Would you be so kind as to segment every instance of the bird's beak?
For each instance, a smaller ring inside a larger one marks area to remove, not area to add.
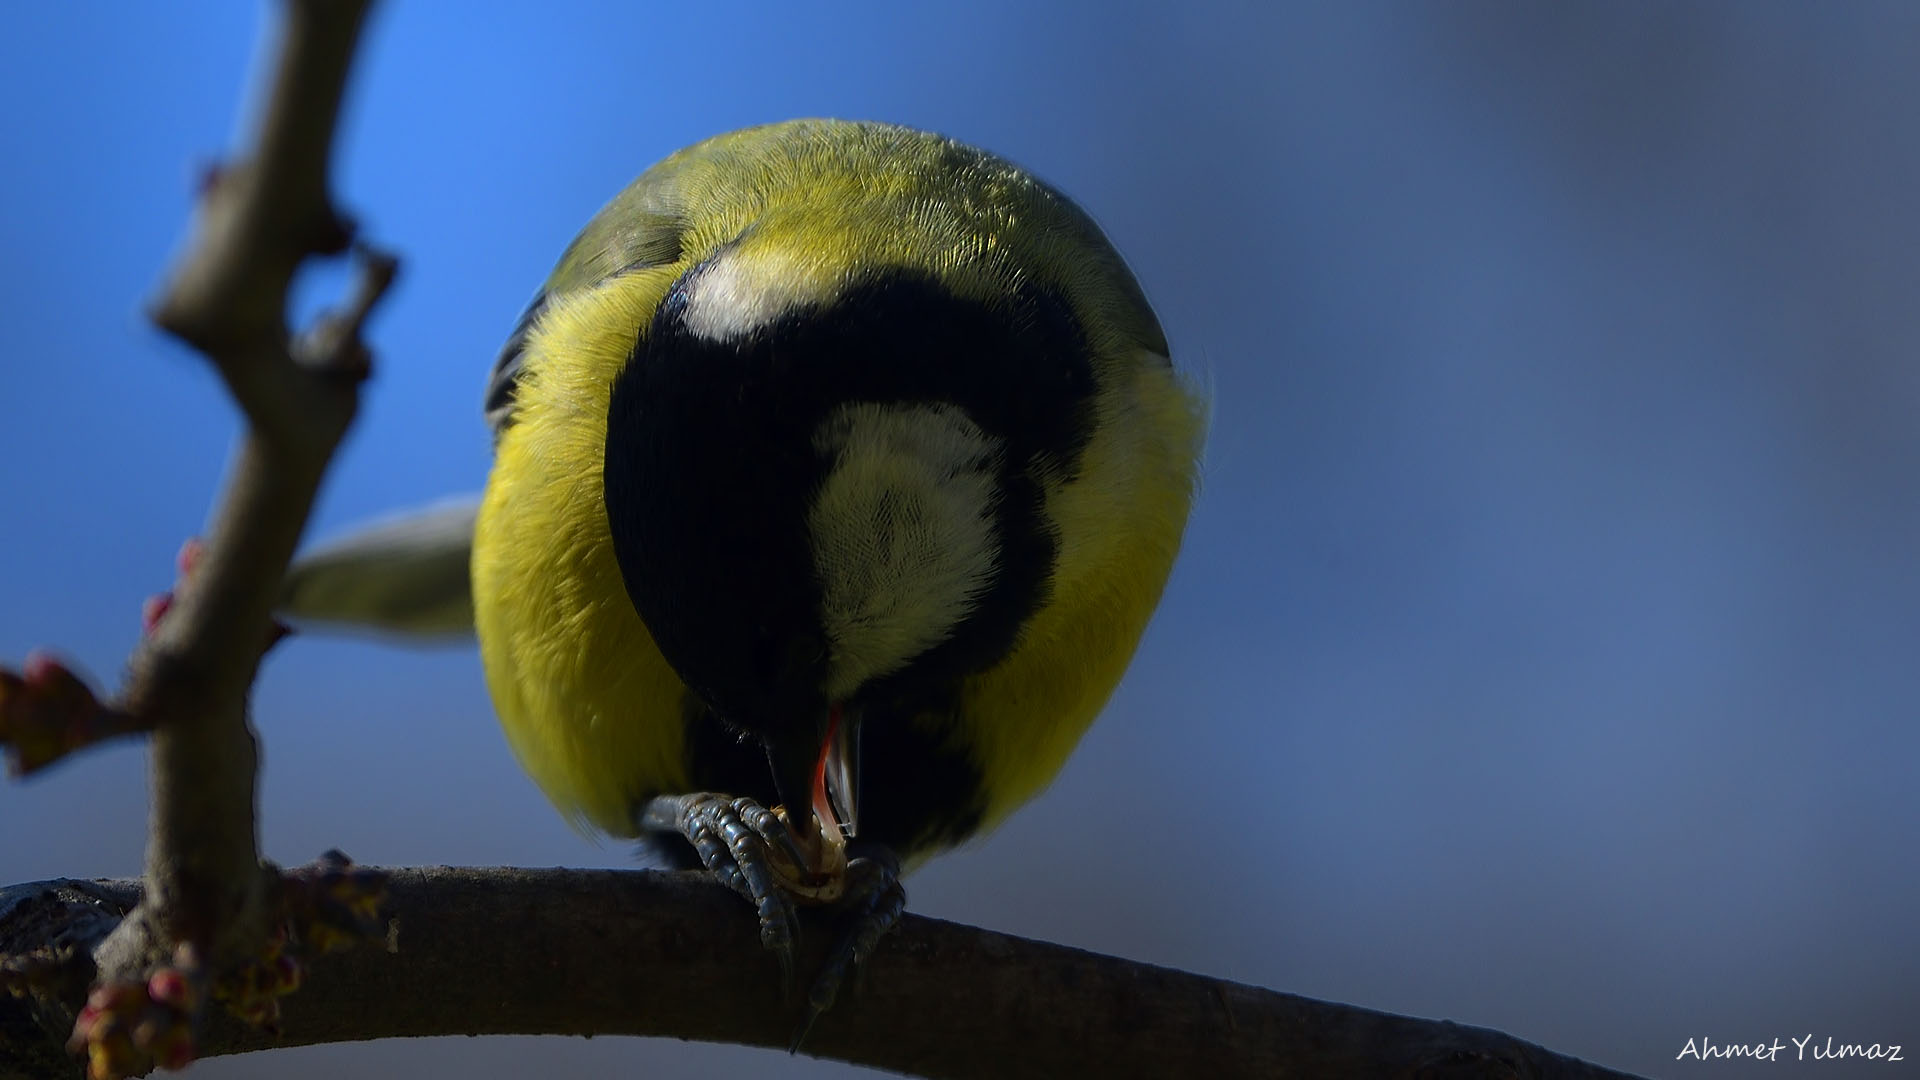
[[[820,742],[769,741],[768,756],[788,827],[811,864],[805,869],[818,875],[832,875],[848,838],[855,834],[859,803],[859,725],[856,715],[849,716],[838,704],[829,708]]]
[[[825,829],[837,828],[843,840],[856,836],[858,823],[860,747],[858,715],[850,715],[838,704],[830,710],[828,728],[821,750],[818,770],[820,781],[814,793],[814,808]]]

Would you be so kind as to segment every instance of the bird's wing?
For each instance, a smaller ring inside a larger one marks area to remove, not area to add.
[[[514,402],[526,341],[553,299],[630,271],[677,262],[681,255],[682,227],[679,216],[662,207],[665,176],[657,166],[603,208],[565,251],[559,263],[517,321],[490,369],[484,400],[485,418],[496,439],[512,423]]]

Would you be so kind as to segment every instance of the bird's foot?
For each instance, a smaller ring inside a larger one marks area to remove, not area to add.
[[[905,892],[899,881],[900,867],[898,858],[889,849],[876,845],[861,845],[865,850],[847,863],[840,934],[821,971],[817,974],[808,995],[806,1019],[795,1033],[788,1049],[796,1052],[818,1017],[831,1006],[845,980],[870,954],[879,941],[898,922],[905,905]]]
[[[761,943],[778,957],[788,985],[792,983],[794,946],[799,931],[793,896],[782,884],[782,879],[793,876],[808,862],[782,818],[750,798],[710,793],[696,793],[651,798],[640,816],[640,825],[648,831],[679,833],[690,842],[703,866],[719,881],[752,903],[758,916]]]
[[[799,929],[796,904],[803,903],[836,907],[840,933],[806,994],[807,1016],[789,1044],[796,1051],[818,1017],[832,1005],[844,983],[900,918],[905,904],[898,858],[888,847],[856,844],[853,859],[839,837],[813,836],[809,845],[795,836],[783,811],[767,809],[753,799],[709,792],[651,798],[639,818],[646,831],[678,833],[689,841],[703,866],[720,882],[753,904],[758,915],[762,945],[777,955],[787,987],[794,986],[794,956]]]

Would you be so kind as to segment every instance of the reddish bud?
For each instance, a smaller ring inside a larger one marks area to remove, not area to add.
[[[173,595],[170,591],[148,597],[142,604],[142,620],[143,632],[147,634],[153,633],[172,606]]]
[[[176,566],[178,574],[183,578],[190,577],[205,553],[206,547],[205,543],[195,536],[184,541],[176,557]]]
[[[193,994],[191,982],[182,971],[172,968],[163,968],[150,975],[148,982],[148,994],[152,1000],[183,1011],[191,1010]]]

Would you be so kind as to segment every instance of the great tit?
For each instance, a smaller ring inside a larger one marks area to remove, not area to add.
[[[808,997],[815,1014],[901,911],[900,868],[990,829],[1052,780],[1119,680],[1162,593],[1188,518],[1204,426],[1205,402],[1171,364],[1164,334],[1133,276],[1091,219],[1064,195],[1001,158],[940,136],[886,124],[804,119],[723,134],[665,158],[617,195],[569,246],[499,353],[484,398],[496,459],[471,532],[471,609],[492,697],[514,753],[570,818],[618,836],[649,838],[709,870],[757,907],[762,940],[789,964],[795,902],[840,904],[844,934]],[[298,569],[289,595],[326,596],[339,549]],[[465,535],[464,517],[443,512],[408,538]],[[436,627],[464,603],[410,598]],[[391,572],[396,584],[423,572],[416,542]]]

